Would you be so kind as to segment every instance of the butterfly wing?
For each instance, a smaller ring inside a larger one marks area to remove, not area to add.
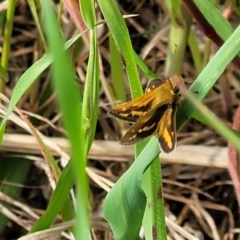
[[[151,109],[155,108],[156,106],[160,107],[169,103],[170,102],[172,102],[173,96],[172,86],[170,81],[165,79],[164,83],[161,79],[155,79],[151,81],[150,81],[146,89],[146,93],[143,95],[126,103],[120,105],[113,108],[109,113],[120,119],[132,122],[135,122],[148,112]]]
[[[109,113],[121,119],[130,121],[135,122],[126,133],[121,140],[121,144],[133,144],[143,139],[152,135],[156,132],[158,137],[159,141],[161,147],[164,152],[168,153],[174,150],[176,143],[176,113],[180,100],[179,88],[179,84],[182,82],[182,78],[177,75],[172,79],[168,79],[164,81],[160,79],[155,79],[149,82],[144,95],[129,102],[123,104],[112,109]]]
[[[154,95],[149,94],[145,94],[133,100],[120,105],[115,107],[112,109],[111,109],[109,113],[120,119],[132,122],[134,122],[136,121],[150,109],[154,98]]]
[[[166,104],[162,106],[158,106],[150,110],[144,115],[135,122],[130,128],[122,138],[120,142],[122,144],[133,144],[146,138],[154,134],[156,131],[158,124],[159,121],[166,110],[168,106]]]
[[[169,153],[173,151],[175,147],[176,143],[176,116],[177,106],[177,102],[173,102],[175,103],[168,105],[167,109],[166,110],[163,114],[161,118],[158,123],[157,130],[156,132],[158,137],[161,148],[165,153]]]

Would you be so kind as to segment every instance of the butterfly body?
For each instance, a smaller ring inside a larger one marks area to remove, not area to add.
[[[109,113],[123,120],[129,121],[134,123],[122,138],[120,143],[125,144],[133,144],[155,134],[157,135],[161,148],[164,152],[168,153],[174,150],[176,143],[176,112],[182,97],[179,95],[179,84],[184,84],[183,80],[179,75],[174,75],[172,78],[164,80],[160,79],[155,79],[151,80],[145,90],[145,94],[137,98],[113,108]]]

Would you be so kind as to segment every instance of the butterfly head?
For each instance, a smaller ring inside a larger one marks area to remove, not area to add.
[[[181,92],[180,94],[181,88],[186,88],[185,82],[184,82],[183,78],[179,75],[173,75],[170,79],[170,81],[173,87],[173,92],[179,96],[180,98],[181,96]]]

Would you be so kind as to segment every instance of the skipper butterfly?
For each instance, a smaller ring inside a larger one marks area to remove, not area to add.
[[[174,150],[176,143],[176,112],[181,100],[180,85],[185,85],[182,77],[178,75],[175,75],[168,79],[156,79],[150,80],[145,90],[145,94],[131,101],[122,104],[113,108],[109,113],[120,119],[133,122],[133,124],[120,141],[121,144],[133,144],[155,134],[157,135],[162,151],[169,153]]]

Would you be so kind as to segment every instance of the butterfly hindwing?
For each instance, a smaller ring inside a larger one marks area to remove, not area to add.
[[[144,115],[135,123],[134,123],[122,138],[120,142],[120,143],[125,144],[132,144],[144,139],[154,134],[156,131],[158,124],[159,120],[166,110],[167,109],[167,105],[162,105],[164,106],[158,106],[150,110]]]
[[[164,113],[159,121],[157,128],[157,137],[158,137],[161,148],[164,152],[168,153],[173,151],[175,147],[176,143],[176,112],[177,104],[176,102],[174,103],[168,106],[168,107]]]

